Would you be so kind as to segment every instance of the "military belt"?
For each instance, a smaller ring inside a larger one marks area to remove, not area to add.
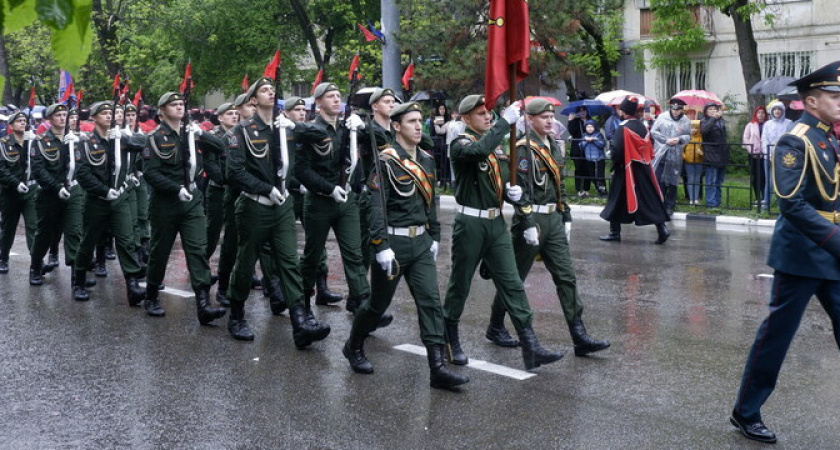
[[[551,214],[555,212],[557,208],[556,209],[556,204],[548,204],[546,205],[532,205],[532,212],[540,214]]]
[[[496,218],[501,216],[501,212],[499,208],[493,208],[485,210],[470,207],[466,206],[462,206],[459,211],[462,214],[469,216],[487,219],[492,220]]]
[[[37,181],[35,180],[30,180],[25,183],[27,187],[28,186],[32,186],[37,184]]]
[[[71,187],[71,188],[77,185],[78,185],[78,181],[77,180],[73,180],[69,183],[69,187]]]
[[[212,180],[209,180],[209,185],[215,187],[223,188],[224,187],[223,185]]]
[[[274,204],[268,196],[250,194],[242,191],[241,195],[262,205],[269,206]]]
[[[831,222],[835,224],[840,224],[840,212],[834,212],[822,211],[818,210],[817,212],[823,217]]]
[[[425,226],[421,225],[417,226],[401,227],[397,227],[387,226],[388,234],[399,236],[406,236],[412,238],[419,236],[424,234],[426,230]]]

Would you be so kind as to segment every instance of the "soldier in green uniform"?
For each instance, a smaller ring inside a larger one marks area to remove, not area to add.
[[[452,266],[444,306],[449,357],[456,365],[465,365],[469,362],[460,345],[458,326],[476,269],[482,260],[486,263],[502,303],[509,314],[520,338],[525,368],[530,369],[559,360],[564,354],[547,351],[541,347],[532,328],[532,313],[520,278],[517,271],[511,238],[501,214],[501,206],[505,197],[526,218],[531,212],[530,206],[521,203],[522,189],[518,186],[504,185],[508,175],[508,157],[499,145],[512,124],[518,119],[518,109],[514,104],[505,110],[502,118],[493,125],[491,112],[485,108],[484,95],[469,95],[460,102],[458,111],[463,117],[467,129],[451,145],[451,160],[454,167],[457,184],[455,196],[460,207],[453,223]]]
[[[330,326],[320,324],[312,317],[307,317],[302,299],[301,273],[297,251],[297,233],[295,224],[293,199],[288,195],[285,183],[278,175],[282,173],[284,161],[277,155],[284,143],[276,141],[274,127],[286,126],[293,123],[280,114],[275,124],[271,123],[275,99],[273,80],[263,77],[250,87],[248,95],[257,108],[257,115],[237,126],[229,138],[227,165],[227,178],[242,191],[236,203],[236,216],[239,246],[228,296],[231,306],[229,332],[234,339],[253,340],[254,336],[244,317],[244,304],[248,297],[251,276],[260,248],[267,242],[270,246],[272,263],[262,266],[266,277],[279,279],[289,307],[295,346],[300,349],[325,338],[330,332]]]
[[[210,152],[204,156],[204,160],[206,173],[209,180],[206,192],[207,242],[206,257],[208,261],[215,251],[223,228],[224,221],[225,164],[226,154],[223,149],[222,153]],[[239,121],[239,112],[233,107],[233,103],[222,103],[217,109],[216,112],[219,123],[210,133],[222,140],[228,132],[232,130]]]
[[[35,204],[38,214],[38,225],[32,249],[29,281],[31,285],[43,285],[43,277],[46,267],[41,263],[56,235],[64,234],[64,244],[65,264],[72,268],[82,235],[82,213],[84,206],[84,192],[75,179],[75,151],[79,144],[79,139],[67,126],[67,105],[53,104],[45,112],[45,118],[51,123],[51,127],[38,142],[37,152],[32,152],[31,158],[33,175],[42,190]],[[73,143],[73,152],[69,149]]]
[[[610,342],[597,340],[589,336],[582,321],[583,306],[576,287],[576,278],[569,249],[568,232],[571,227],[571,213],[565,201],[565,189],[562,177],[562,166],[554,159],[555,149],[554,139],[549,136],[555,114],[554,106],[546,100],[536,99],[527,104],[526,111],[530,124],[529,139],[522,139],[516,143],[518,176],[524,192],[522,203],[531,206],[531,214],[525,214],[522,207],[518,208],[511,228],[516,263],[520,278],[524,281],[533,265],[536,256],[540,255],[554,282],[572,338],[576,355],[581,356],[609,348]],[[511,338],[504,326],[505,309],[498,294],[492,306],[490,324],[485,335],[488,339],[500,346],[517,346],[517,342]]]
[[[318,266],[330,228],[334,231],[342,257],[345,274],[349,289],[348,309],[353,311],[352,305],[359,305],[369,297],[370,290],[361,253],[359,208],[356,194],[342,184],[342,171],[348,168],[347,155],[341,155],[342,141],[338,118],[341,108],[341,95],[335,83],[321,83],[314,89],[314,97],[320,113],[312,122],[291,124],[299,143],[294,170],[296,178],[307,190],[304,202],[305,231],[306,239],[301,267],[304,288],[309,290],[314,284]],[[351,129],[363,127],[363,121],[354,113],[349,119],[350,123],[342,125]]]
[[[176,92],[169,92],[160,97],[157,105],[161,123],[148,138],[148,144],[143,153],[145,170],[144,176],[151,190],[150,200],[151,248],[147,272],[147,286],[144,306],[147,314],[156,317],[165,316],[165,311],[159,302],[159,286],[163,281],[167,264],[176,236],[180,235],[192,287],[195,293],[198,320],[203,325],[207,325],[214,320],[225,315],[226,309],[211,307],[209,298],[210,270],[205,254],[206,250],[206,226],[201,192],[195,184],[203,175],[202,154],[221,151],[223,143],[209,133],[203,133],[197,125],[189,124],[186,129],[187,135],[182,137],[180,124],[185,112],[184,96]]]
[[[366,358],[363,347],[366,336],[377,328],[381,317],[389,306],[400,279],[404,276],[417,305],[422,341],[426,345],[430,371],[430,383],[431,387],[449,389],[468,382],[468,377],[450,372],[444,365],[444,324],[439,295],[435,263],[440,237],[440,228],[435,201],[435,163],[432,156],[417,147],[422,137],[422,110],[415,101],[394,108],[391,114],[396,134],[396,140],[391,147],[381,151],[379,170],[375,170],[368,183],[371,205],[371,243],[376,252],[376,263],[371,268],[371,298],[357,309],[350,335],[343,348],[343,353],[356,373],[373,373],[373,366]]]
[[[148,220],[148,188],[143,178],[143,158],[132,154],[132,169],[128,176],[131,183],[127,183],[127,191],[130,195],[129,199],[134,229],[135,246],[137,247],[137,259],[144,271],[148,260],[149,225]],[[127,103],[124,107],[124,127],[127,133],[134,134],[137,129],[137,107],[131,103]]]
[[[74,297],[78,302],[90,299],[86,289],[86,272],[94,267],[92,259],[94,248],[100,240],[104,229],[109,226],[114,235],[120,265],[125,278],[129,306],[139,306],[145,295],[145,290],[141,289],[138,283],[142,270],[136,258],[136,250],[133,239],[133,232],[127,196],[123,193],[127,178],[129,145],[123,137],[123,131],[116,128],[109,129],[114,108],[111,102],[103,101],[90,105],[90,113],[95,127],[89,138],[81,142],[81,148],[76,156],[77,178],[86,195],[83,216],[83,236],[75,260],[75,278]],[[117,147],[115,140],[120,137],[120,145]],[[131,151],[138,150],[142,147],[134,147]]]
[[[8,261],[20,217],[23,216],[26,230],[26,238],[27,248],[31,251],[37,226],[36,198],[39,190],[36,180],[32,177],[30,152],[37,151],[33,145],[37,137],[33,131],[27,130],[27,116],[20,111],[11,115],[9,122],[10,133],[0,139],[0,220],[0,274],[9,273]]]

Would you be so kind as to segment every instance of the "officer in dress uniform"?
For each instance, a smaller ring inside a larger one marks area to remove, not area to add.
[[[404,276],[417,306],[422,340],[426,346],[430,370],[430,386],[437,388],[449,389],[469,381],[467,377],[450,372],[444,365],[444,324],[439,295],[435,263],[440,239],[440,228],[435,200],[435,162],[432,156],[417,147],[422,137],[422,108],[414,101],[397,107],[389,114],[394,123],[396,138],[393,146],[382,151],[380,157],[381,174],[375,169],[369,181],[371,207],[371,244],[376,252],[376,263],[371,268],[371,298],[357,309],[350,336],[342,351],[355,372],[368,374],[373,372],[373,366],[366,358],[363,347],[365,337],[377,328],[380,318],[390,304],[400,279]]]
[[[192,287],[195,293],[198,320],[203,325],[207,325],[214,320],[225,315],[226,309],[212,307],[209,300],[210,270],[206,257],[206,225],[201,191],[196,184],[202,177],[203,165],[202,154],[222,151],[222,142],[210,133],[203,133],[197,125],[189,124],[186,128],[187,136],[181,136],[180,122],[184,118],[185,104],[183,95],[176,92],[167,92],[159,100],[157,106],[161,121],[160,125],[148,138],[148,143],[143,152],[145,170],[144,176],[151,190],[150,207],[150,217],[152,232],[151,249],[147,271],[147,288],[144,306],[147,314],[156,317],[164,316],[165,312],[158,299],[159,287],[163,280],[176,235],[180,235]]]
[[[569,248],[568,233],[571,228],[571,213],[565,201],[565,189],[562,177],[562,166],[554,160],[555,142],[548,134],[552,127],[555,114],[554,104],[542,99],[535,99],[527,104],[526,109],[530,123],[530,139],[522,139],[516,143],[519,179],[523,188],[523,203],[530,205],[530,213],[526,213],[527,208],[517,208],[512,224],[513,246],[520,278],[524,281],[533,265],[536,256],[541,255],[547,269],[551,273],[569,330],[573,341],[575,354],[581,356],[606,349],[610,346],[610,342],[593,339],[587,332],[582,320],[583,305],[576,287],[576,278]],[[485,336],[498,345],[509,347],[517,345],[504,327],[505,309],[498,294],[492,306],[490,323]]]
[[[773,391],[785,356],[812,296],[816,296],[831,318],[835,339],[840,346],[840,225],[840,195],[840,149],[831,127],[840,120],[840,61],[836,61],[791,83],[797,89],[806,109],[792,129],[778,140],[772,160],[772,180],[781,215],[776,223],[768,257],[768,265],[775,269],[768,316],[760,325],[748,357],[730,421],[749,439],[771,443],[776,441],[776,435],[764,425],[760,410]]]
[[[470,289],[473,276],[480,262],[485,261],[502,303],[509,314],[520,338],[525,368],[530,369],[559,360],[564,354],[547,351],[541,347],[531,326],[533,314],[528,303],[522,281],[517,271],[511,237],[501,213],[502,202],[506,200],[529,214],[530,207],[519,203],[522,196],[522,187],[506,185],[508,174],[508,158],[500,145],[506,133],[519,117],[518,109],[514,104],[504,111],[503,118],[492,124],[492,113],[486,109],[483,95],[469,95],[460,102],[458,111],[463,117],[467,129],[451,144],[451,158],[457,182],[455,197],[460,207],[453,223],[452,266],[444,304],[444,312],[449,357],[455,365],[467,365],[468,359],[460,345],[458,326]]]
[[[26,230],[26,242],[28,250],[31,251],[37,226],[36,198],[39,190],[36,180],[32,177],[31,162],[31,152],[37,152],[35,132],[27,129],[27,116],[21,112],[16,112],[9,119],[10,133],[0,139],[0,221],[0,274],[9,273],[8,261],[20,217],[23,216]]]
[[[113,233],[120,265],[125,278],[129,306],[139,306],[145,295],[145,290],[141,289],[138,283],[142,270],[136,257],[136,250],[133,238],[133,229],[127,196],[125,190],[129,169],[129,151],[139,151],[143,146],[130,146],[124,131],[117,128],[109,128],[114,108],[111,102],[101,101],[89,106],[95,127],[89,138],[84,140],[76,161],[78,182],[86,193],[83,217],[83,236],[76,256],[74,297],[78,302],[90,299],[86,289],[86,271],[93,269],[93,252],[107,226]],[[119,136],[121,140],[119,148],[115,148],[115,139]]]

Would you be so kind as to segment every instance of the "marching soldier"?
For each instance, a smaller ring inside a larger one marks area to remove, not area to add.
[[[418,148],[422,135],[422,112],[418,103],[410,102],[393,109],[390,116],[394,124],[396,139],[392,148],[387,148],[379,155],[381,173],[376,169],[368,184],[372,206],[370,233],[378,262],[371,267],[371,298],[357,309],[350,336],[342,351],[355,372],[369,374],[373,372],[373,366],[366,358],[363,347],[366,336],[377,328],[382,316],[390,304],[399,281],[404,275],[417,305],[422,340],[426,346],[430,370],[430,385],[435,388],[450,389],[470,381],[467,377],[449,371],[444,365],[444,324],[439,295],[435,263],[440,237],[440,228],[435,201],[435,163],[433,157]]]
[[[134,237],[137,250],[137,259],[144,271],[149,257],[148,250],[150,234],[148,218],[149,206],[148,188],[143,178],[143,158],[139,155],[130,154],[133,162],[131,172],[128,176],[131,182],[128,186],[129,198],[134,228]],[[137,128],[137,107],[131,103],[127,103],[124,107],[124,127],[127,132],[133,134]]]
[[[224,150],[220,153],[210,152],[204,156],[205,169],[209,181],[206,193],[207,238],[206,258],[208,262],[216,249],[224,223],[225,162],[226,154]],[[210,132],[223,141],[225,135],[234,128],[239,121],[239,112],[233,107],[233,103],[228,102],[219,106],[216,111],[219,125]]]
[[[184,116],[184,96],[176,92],[168,92],[160,98],[157,106],[162,124],[149,136],[147,147],[144,151],[145,169],[144,176],[151,189],[150,204],[150,219],[152,232],[151,249],[146,277],[147,281],[146,298],[144,305],[147,314],[156,317],[164,316],[165,312],[158,299],[159,287],[163,280],[176,235],[180,235],[183,250],[185,254],[191,285],[195,293],[198,320],[203,325],[207,325],[214,320],[225,315],[226,309],[211,307],[209,298],[210,270],[205,254],[206,244],[206,228],[201,191],[196,187],[196,181],[202,177],[202,154],[221,151],[222,143],[209,134],[204,134],[196,125],[188,124],[186,137],[180,135],[180,123]],[[196,140],[190,143],[193,133]]]
[[[0,217],[3,221],[0,225],[0,274],[5,274],[9,272],[8,261],[20,217],[23,216],[26,230],[26,243],[30,253],[37,227],[36,198],[39,190],[36,181],[32,176],[30,160],[31,152],[36,151],[34,145],[36,138],[35,132],[27,130],[27,116],[21,112],[16,112],[9,119],[10,133],[0,139]]]
[[[610,346],[610,342],[597,340],[589,336],[582,321],[583,306],[576,287],[576,279],[569,249],[568,233],[571,227],[571,213],[565,201],[565,189],[562,177],[562,166],[557,163],[553,156],[556,152],[554,141],[548,134],[552,128],[555,111],[551,103],[542,99],[535,99],[527,104],[526,111],[530,124],[530,139],[522,139],[516,143],[518,173],[524,191],[522,203],[530,206],[530,214],[527,208],[517,208],[512,222],[513,246],[519,275],[524,283],[537,255],[541,255],[546,267],[552,276],[574,344],[575,355],[580,356],[606,349]],[[485,336],[497,345],[511,347],[519,344],[510,337],[504,326],[505,309],[498,294],[492,306],[490,323]]]
[[[228,328],[232,337],[241,340],[253,340],[254,336],[244,317],[244,305],[249,293],[250,281],[258,254],[264,243],[269,243],[272,263],[263,267],[267,278],[278,278],[289,308],[295,346],[301,349],[316,341],[326,338],[330,331],[330,327],[319,323],[312,317],[307,317],[303,300],[301,273],[297,251],[297,234],[295,224],[293,199],[288,196],[284,182],[278,181],[278,172],[282,169],[275,154],[283,143],[276,142],[271,120],[275,101],[273,82],[270,78],[262,78],[249,87],[248,96],[257,108],[257,113],[249,120],[237,125],[229,139],[227,163],[227,176],[242,192],[236,203],[236,216],[239,246],[228,296],[231,306],[231,314]],[[274,127],[295,125],[281,114]]]
[[[547,351],[541,347],[531,326],[533,314],[528,303],[522,281],[518,274],[511,238],[501,212],[502,201],[505,197],[525,214],[530,214],[530,206],[520,204],[522,187],[505,185],[508,169],[507,156],[499,145],[519,116],[517,107],[513,105],[504,110],[503,119],[492,125],[492,113],[485,108],[484,95],[469,95],[459,103],[458,111],[466,125],[466,130],[451,144],[451,159],[457,180],[456,199],[460,207],[453,223],[452,266],[444,306],[449,357],[455,365],[467,365],[468,359],[460,345],[458,325],[471,286],[472,278],[480,262],[485,261],[500,300],[509,314],[520,338],[525,369],[530,369],[559,360],[564,354]]]
[[[133,229],[125,187],[129,168],[127,164],[130,145],[122,139],[118,148],[115,140],[123,135],[123,130],[116,128],[109,129],[114,108],[112,102],[102,101],[90,105],[90,114],[94,121],[94,129],[89,138],[83,141],[76,161],[78,182],[85,191],[85,204],[83,216],[83,236],[76,256],[74,298],[78,301],[85,301],[90,298],[86,288],[86,271],[93,269],[93,251],[108,226],[113,233],[120,265],[125,278],[128,302],[130,306],[139,306],[146,293],[138,284],[143,272],[136,258],[136,250],[133,239]]]

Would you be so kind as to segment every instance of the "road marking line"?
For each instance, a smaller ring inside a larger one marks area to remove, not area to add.
[[[11,252],[10,251],[9,256],[19,256],[19,254],[15,252]]]
[[[470,358],[470,361],[467,366],[471,368],[488,372],[522,381],[523,380],[536,376],[536,374],[480,360]],[[392,347],[395,349],[422,356],[426,356],[427,354],[425,347],[409,344],[402,344]]]
[[[756,277],[756,278],[761,279],[773,279],[775,275],[771,274],[758,274]]]
[[[169,294],[180,297],[185,298],[190,298],[196,295],[192,292],[184,291],[172,288],[168,286],[163,290],[158,292],[165,294]],[[145,289],[147,286],[146,282],[140,282],[139,285]]]

